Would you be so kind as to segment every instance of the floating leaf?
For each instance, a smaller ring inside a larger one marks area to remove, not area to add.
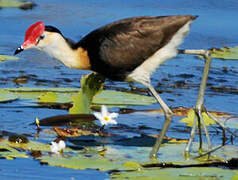
[[[236,175],[236,170],[232,170],[217,168],[200,167],[198,168],[192,167],[194,168],[180,168],[182,169],[173,168],[161,169],[159,168],[141,169],[137,171],[133,171],[115,172],[111,174],[111,178],[114,179],[132,179],[141,180],[146,179],[155,180],[159,179],[168,180],[183,180],[194,179],[199,180],[197,179],[212,180],[217,179],[221,180],[230,179]]]
[[[18,96],[14,94],[8,93],[7,94],[3,93],[5,94],[0,94],[0,102],[3,102],[1,103],[5,102],[4,103],[9,102],[13,101],[18,99]]]
[[[1,0],[0,3],[0,8],[7,8],[11,7],[12,9],[12,7],[19,8],[26,10],[27,9],[32,9],[35,5],[36,7],[36,4],[32,2],[28,1],[11,0],[10,0]]]
[[[42,153],[38,151],[43,151],[50,152],[50,145],[31,141],[27,143],[13,143],[8,141],[4,139],[0,139],[0,156],[5,158],[10,159],[17,157],[28,157],[29,151],[30,151],[32,155],[35,154],[35,158],[39,159],[42,163],[46,163],[51,166],[57,166],[76,169],[98,169],[102,171],[111,171],[115,172],[115,170],[131,170],[138,173],[147,173],[151,172],[151,176],[147,177],[153,177],[153,170],[161,171],[159,168],[146,168],[151,162],[148,155],[152,147],[133,147],[125,148],[125,146],[106,146],[103,151],[96,150],[92,149],[90,150],[84,149],[80,151],[73,150],[69,148],[65,148],[64,151],[63,156],[46,153]],[[184,160],[184,156],[183,151],[185,144],[164,144],[161,148],[159,157],[160,161],[168,164],[183,165],[200,165],[198,164],[209,166],[209,163],[216,162],[227,162],[229,159],[238,157],[237,148],[236,146],[226,146],[213,153],[208,162],[206,159],[195,159],[191,157],[197,152],[193,152],[190,159]],[[113,177],[120,177],[125,175],[123,171],[119,175],[114,173],[113,172]],[[189,173],[190,177],[197,176],[196,170],[193,174]],[[192,144],[198,149],[198,143]],[[174,178],[174,173],[170,175]],[[209,169],[213,172],[211,167],[207,169]],[[183,172],[183,170],[178,172],[182,176],[179,172]],[[203,175],[200,177],[207,177]],[[232,172],[231,177],[234,175]],[[162,173],[166,169],[163,169]],[[182,168],[185,169],[190,169],[188,168]],[[177,175],[175,172],[175,177]],[[167,170],[172,168],[168,168]]]
[[[192,127],[193,125],[195,114],[194,110],[192,109],[190,109],[188,113],[188,116],[187,117],[180,120],[182,122],[186,123],[186,125]],[[203,120],[204,118],[205,124],[206,126],[210,125],[215,124],[215,121],[208,116],[204,111],[202,114]],[[198,121],[197,124],[198,126]]]
[[[215,58],[223,59],[236,60],[238,59],[238,46],[231,48],[223,47],[220,49],[212,49],[211,52],[212,57]]]
[[[51,151],[50,146],[49,144],[45,144],[33,141],[30,141],[26,143],[20,143],[10,142],[4,138],[0,139],[0,157],[2,157],[8,159],[12,159],[18,157],[25,158],[29,158],[28,151],[45,151],[49,152]],[[64,152],[72,152],[74,151],[70,148],[66,147],[64,150]],[[16,134],[15,136],[17,136]]]
[[[0,55],[0,61],[13,60],[18,60],[19,58],[14,56],[2,55]],[[1,0],[0,2],[0,6],[1,8],[1,3],[4,1]]]
[[[67,115],[62,115],[54,116],[42,119],[41,121],[40,119],[40,126],[56,126],[69,125],[73,125],[75,124],[83,126],[84,125],[88,124],[92,125],[93,124],[93,120],[95,120],[95,116],[91,114],[65,114]]]
[[[132,169],[137,169],[141,168],[141,165],[136,162],[130,161],[128,161],[124,163],[123,166],[125,167],[134,168]]]
[[[235,173],[233,177],[232,176],[231,180],[237,180],[238,178],[238,172],[236,173]]]
[[[51,103],[56,103],[58,98],[58,97],[55,92],[48,92],[42,95],[38,98],[40,103],[44,103],[45,102],[49,103],[53,102]]]
[[[72,103],[72,94],[76,94],[79,90],[80,89],[72,88],[36,88],[23,87],[19,88],[4,88],[0,89],[0,94],[7,94],[9,93],[17,95],[20,99],[31,99],[37,101],[35,102],[44,103],[51,103],[49,104],[56,103]]]
[[[28,155],[23,152],[21,152],[12,147],[8,145],[8,141],[2,138],[1,140],[0,138],[0,157],[5,158],[9,160],[11,160],[18,157],[24,158],[28,158]]]
[[[2,97],[15,97],[19,99],[32,99],[31,104],[33,102],[37,102],[41,105],[45,105],[50,104],[48,105],[59,104],[70,104],[74,102],[75,106],[71,111],[76,110],[74,113],[79,114],[79,112],[86,112],[86,111],[90,112],[88,109],[89,103],[85,100],[88,97],[80,97],[80,89],[72,88],[34,88],[23,87],[19,88],[1,88],[0,93]],[[131,93],[108,90],[103,90],[100,94],[101,89],[98,93],[100,93],[94,97],[92,102],[94,106],[99,106],[105,104],[108,106],[112,106],[117,107],[131,105],[129,106],[136,105],[147,105],[152,104],[157,102],[152,97],[141,95]],[[83,106],[80,102],[84,102]],[[86,110],[83,110],[84,107]]]
[[[147,105],[155,103],[156,101],[154,98],[147,96],[140,95],[131,93],[121,92],[109,90],[105,91],[101,91],[103,92],[94,97],[93,102],[95,104],[103,104],[109,106],[107,105],[118,106],[137,105]]]
[[[29,87],[21,87],[19,88],[4,88],[1,90],[5,90],[10,92],[19,93],[33,93],[33,92],[38,94],[43,93],[50,92],[67,93],[72,93],[74,92],[76,93],[80,90],[77,88],[47,88],[43,87],[45,88],[37,87],[38,88],[34,87],[33,88]]]
[[[99,136],[99,133],[95,132],[94,132],[91,130],[82,129],[77,127],[70,128],[66,128],[64,129],[55,127],[53,128],[55,132],[56,132],[58,136],[67,137],[73,137],[82,136],[86,136],[90,135]]]
[[[40,158],[42,163],[46,163],[50,165],[51,166],[57,166],[75,169],[98,169],[102,171],[117,170],[134,169],[130,167],[123,167],[119,162],[106,159],[98,155],[97,156],[87,157],[82,156],[78,155],[80,156],[66,157],[53,157],[45,156]]]

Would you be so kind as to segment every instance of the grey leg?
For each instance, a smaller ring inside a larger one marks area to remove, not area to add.
[[[202,116],[204,100],[205,91],[206,87],[206,84],[210,67],[211,61],[210,51],[208,50],[180,50],[179,53],[188,54],[193,54],[200,55],[204,56],[205,60],[205,65],[204,67],[202,80],[201,82],[199,91],[196,103],[194,110],[195,110],[196,117],[195,121],[196,120],[200,121],[199,126],[200,126],[200,122],[201,123],[204,129],[207,140],[209,151],[211,147],[210,139],[206,126],[204,120]],[[185,154],[188,154],[191,146],[191,144],[194,138],[196,130],[196,122],[194,122],[189,141],[185,149]],[[199,131],[200,143],[200,149],[202,148],[202,144],[201,131]],[[202,127],[198,127],[200,128]]]
[[[195,136],[196,130],[198,119],[197,115],[196,117],[195,115],[193,125],[190,135],[189,141],[186,147],[185,148],[185,156],[188,156],[189,155],[189,151],[190,149]]]
[[[156,91],[151,84],[148,84],[147,86],[155,98],[161,106],[165,116],[165,120],[163,126],[163,127],[158,138],[157,139],[155,144],[150,154],[150,158],[155,158],[157,157],[157,153],[161,145],[166,132],[169,126],[172,119],[173,113],[170,109],[162,99],[157,93]]]

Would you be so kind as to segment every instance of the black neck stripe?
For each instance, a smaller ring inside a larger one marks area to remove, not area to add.
[[[45,31],[51,32],[58,33],[64,38],[69,46],[73,49],[77,49],[76,43],[72,40],[68,39],[69,38],[64,37],[60,30],[59,31],[56,27],[47,25],[46,27],[45,25]]]
[[[45,31],[58,33],[62,35],[62,32],[61,34],[60,29],[59,31],[56,27],[47,25],[46,27],[45,25]]]

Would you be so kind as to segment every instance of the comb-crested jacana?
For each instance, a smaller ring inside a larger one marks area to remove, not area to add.
[[[156,17],[146,16],[123,19],[101,27],[91,32],[78,42],[74,42],[68,39],[56,28],[52,26],[47,26],[41,21],[32,24],[27,30],[25,34],[25,39],[23,43],[15,52],[15,54],[27,49],[35,48],[45,52],[51,56],[59,60],[68,67],[77,69],[92,70],[112,80],[121,81],[132,81],[140,83],[146,86],[150,91],[161,106],[164,112],[165,117],[165,121],[159,137],[158,137],[154,146],[151,152],[151,157],[156,157],[164,136],[170,124],[173,114],[171,110],[156,92],[150,81],[150,76],[163,62],[176,56],[179,51],[177,49],[190,29],[190,25],[198,16],[182,15],[180,16],[160,16]],[[204,52],[196,51],[181,51],[181,53],[204,54]]]

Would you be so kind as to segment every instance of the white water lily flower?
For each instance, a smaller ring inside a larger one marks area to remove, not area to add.
[[[117,121],[114,119],[117,118],[119,114],[117,113],[110,113],[105,105],[102,105],[101,108],[101,112],[95,112],[93,113],[95,117],[99,120],[102,125],[103,126],[109,124],[117,124]]]
[[[58,143],[53,141],[52,143],[51,141],[51,146],[50,146],[52,154],[53,153],[54,153],[58,154],[63,151],[63,150],[66,146],[65,142],[62,140],[61,139]]]

